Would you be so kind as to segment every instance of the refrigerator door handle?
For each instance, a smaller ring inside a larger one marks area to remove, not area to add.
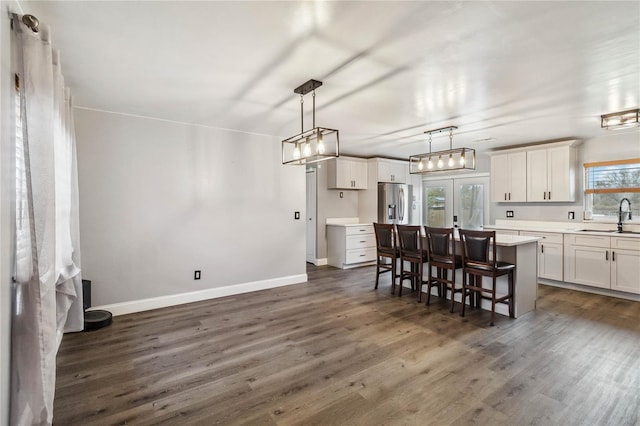
[[[396,205],[394,204],[389,204],[388,207],[388,219],[391,220],[395,220],[396,218]]]
[[[399,190],[398,194],[399,212],[399,221],[400,223],[404,223],[404,217],[405,203],[404,188],[400,187]]]

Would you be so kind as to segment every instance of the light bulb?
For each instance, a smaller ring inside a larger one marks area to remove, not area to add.
[[[451,152],[449,155],[448,163],[448,167],[452,167],[454,166],[454,162],[453,157]]]
[[[323,137],[321,133],[318,134],[317,143],[317,152],[320,154],[324,154],[325,150],[325,146],[323,142]]]
[[[463,166],[465,165],[465,155],[464,150],[461,154],[460,161],[460,165]]]
[[[298,143],[296,143],[293,152],[293,158],[295,159],[299,159],[301,156],[300,148]]]
[[[427,164],[427,169],[431,170],[432,168],[433,170],[433,162],[430,156]]]
[[[306,141],[304,144],[303,150],[303,154],[306,158],[307,157],[311,154],[310,142],[308,137],[307,136]]]
[[[422,171],[424,168],[424,166],[422,158],[421,158],[418,164],[418,170]]]
[[[437,164],[438,168],[442,168],[444,164],[443,160],[442,159],[441,155],[440,154]]]

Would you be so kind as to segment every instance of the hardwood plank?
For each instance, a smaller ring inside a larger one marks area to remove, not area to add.
[[[58,357],[54,423],[59,425],[90,424],[184,425],[221,424],[287,425],[292,424],[437,424],[540,424],[638,424],[640,420],[640,303],[540,285],[537,310],[516,320],[498,315],[495,327],[488,327],[489,312],[469,308],[466,318],[448,312],[449,303],[433,296],[431,306],[420,305],[408,288],[401,298],[390,294],[390,276],[382,276],[379,290],[374,290],[374,267],[364,267],[345,271],[329,267],[308,267],[308,283],[117,317],[111,326],[94,332],[65,335]]]

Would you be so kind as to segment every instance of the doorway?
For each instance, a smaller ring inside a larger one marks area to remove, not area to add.
[[[423,181],[423,222],[426,226],[449,228],[454,226],[469,229],[480,229],[484,224],[489,222],[489,209],[490,203],[489,176],[481,176],[438,179],[430,179]]]
[[[316,235],[317,229],[316,225],[317,207],[317,179],[316,168],[308,169],[306,173],[306,262],[316,264]]]

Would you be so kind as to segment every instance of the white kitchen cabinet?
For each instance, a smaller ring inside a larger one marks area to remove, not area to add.
[[[527,201],[527,155],[525,151],[509,153],[492,154],[491,159],[491,198],[493,202],[523,202]]]
[[[526,167],[527,171],[527,201],[532,202],[575,202],[575,150],[572,146],[564,145],[551,148],[530,150],[526,152],[527,163]]]
[[[640,239],[634,238],[629,238],[611,237],[611,289],[638,294],[640,294]]]
[[[408,179],[409,169],[408,162],[383,159],[377,159],[377,182],[406,183]]]
[[[339,157],[333,160],[329,160],[327,166],[327,189],[367,189],[367,161],[363,159],[348,157]]]
[[[538,242],[538,278],[550,279],[559,281],[563,280],[564,257],[563,242],[563,234],[559,233],[536,232],[528,231],[520,231],[520,235],[531,236],[535,236],[541,238]]]
[[[578,234],[565,234],[564,247],[565,261],[564,275],[565,281],[575,283],[604,288],[611,288],[611,268],[610,264],[611,260],[610,237],[606,236],[580,235]]]
[[[376,257],[376,244],[374,231],[372,223],[365,225],[327,225],[327,244],[328,264],[335,267],[345,269],[354,267],[367,265],[375,263]]]

